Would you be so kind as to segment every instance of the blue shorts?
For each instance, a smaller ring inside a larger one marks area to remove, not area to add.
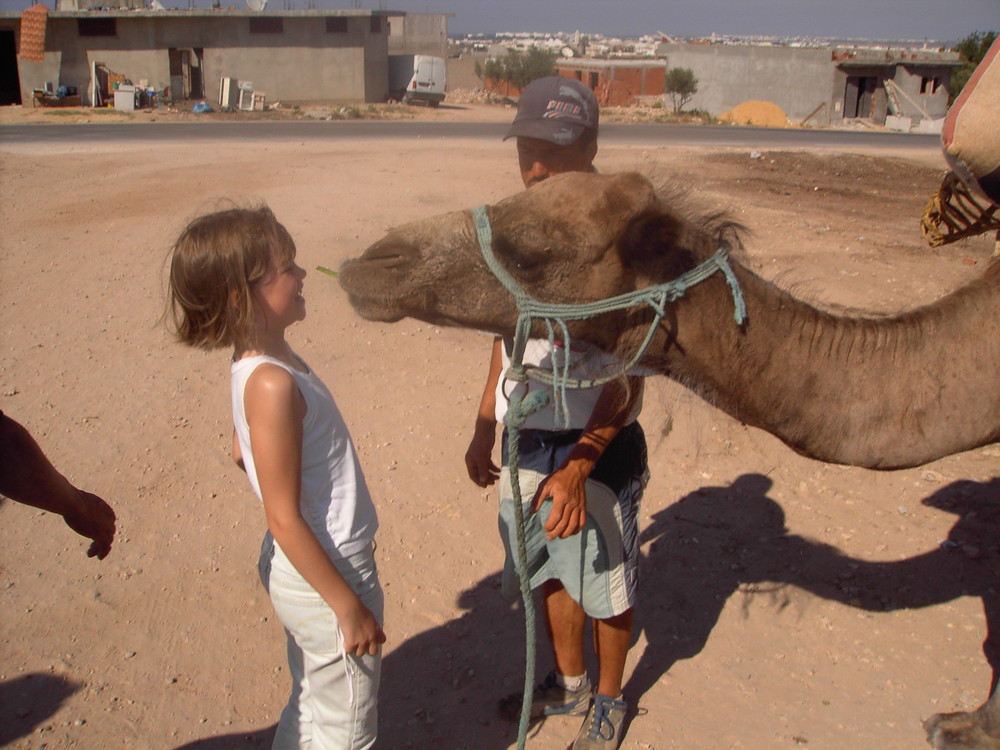
[[[553,432],[537,430],[521,430],[519,442],[519,477],[524,515],[528,573],[532,590],[550,579],[558,579],[570,595],[591,618],[607,619],[631,609],[635,603],[638,573],[638,514],[641,497],[648,478],[646,443],[642,429],[637,422],[622,428],[602,454],[587,482],[587,518],[583,531],[568,538],[549,540],[543,526],[551,511],[552,500],[544,500],[536,514],[528,514],[528,508],[539,485],[561,465],[580,437],[581,431]],[[502,593],[513,602],[521,596],[517,569],[517,546],[512,487],[508,466],[508,437],[505,429],[502,446],[503,469],[501,474],[499,528],[505,551]]]

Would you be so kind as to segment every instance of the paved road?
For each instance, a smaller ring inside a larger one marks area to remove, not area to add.
[[[501,140],[507,124],[405,121],[294,121],[266,121],[260,122],[146,123],[138,124],[0,125],[0,143],[89,143],[206,140],[283,141],[335,141],[369,139],[472,139]],[[601,143],[609,145],[662,145],[770,148],[917,149],[940,148],[940,135],[881,132],[781,129],[741,127],[634,124],[609,124],[601,125]]]

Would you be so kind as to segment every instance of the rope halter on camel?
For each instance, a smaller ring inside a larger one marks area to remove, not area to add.
[[[734,302],[734,319],[739,326],[746,320],[746,306],[740,287],[729,263],[727,250],[723,246],[704,262],[673,280],[606,299],[578,304],[561,304],[540,302],[531,297],[499,262],[493,252],[492,231],[485,205],[472,210],[481,252],[490,270],[514,297],[518,310],[513,351],[508,379],[525,382],[529,377],[552,386],[558,400],[554,405],[557,421],[568,427],[567,389],[597,387],[620,378],[639,362],[648,349],[666,312],[666,305],[682,297],[689,288],[709,278],[717,272],[722,272],[731,290]],[[570,337],[566,322],[587,319],[609,312],[647,305],[655,312],[644,339],[633,356],[614,373],[604,377],[582,380],[569,377],[570,357],[564,357],[561,366],[552,358],[551,373],[521,361],[530,333],[533,320],[538,319],[546,324],[550,346],[554,346],[557,327],[567,352],[570,346]],[[525,414],[515,414],[513,418],[522,426],[530,411]],[[536,404],[538,410],[547,404]]]
[[[515,298],[518,312],[510,369],[504,376],[509,380],[526,383],[529,377],[552,386],[557,400],[555,405],[556,419],[568,428],[569,420],[566,390],[570,389],[598,387],[624,376],[645,354],[665,314],[667,304],[682,297],[690,287],[722,271],[731,290],[735,306],[734,319],[741,326],[746,319],[746,306],[740,287],[729,263],[726,248],[721,248],[709,259],[672,281],[602,300],[579,304],[556,304],[539,302],[526,293],[512,276],[501,266],[493,252],[492,230],[485,205],[471,209],[481,252],[490,270]],[[583,380],[569,378],[571,341],[566,321],[588,319],[604,313],[640,306],[649,305],[655,313],[648,332],[634,356],[615,373],[606,377]],[[528,574],[523,509],[519,478],[519,431],[529,416],[548,405],[547,392],[539,390],[530,392],[522,399],[519,388],[511,394],[505,420],[508,431],[508,468],[510,475],[517,546],[516,566],[525,613],[526,641],[526,666],[517,747],[523,750],[526,741],[534,679],[535,653],[535,613]],[[550,347],[554,350],[556,328],[560,332],[567,356],[560,367],[553,356],[551,372],[523,363],[523,356],[534,318],[546,323]]]

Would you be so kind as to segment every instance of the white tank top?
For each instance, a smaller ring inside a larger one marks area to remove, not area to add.
[[[281,367],[292,375],[304,399],[307,408],[303,423],[302,478],[300,513],[331,558],[337,560],[360,552],[373,540],[378,524],[376,511],[346,425],[329,390],[304,362],[307,372],[301,372],[274,358],[262,355],[247,357],[232,363],[231,393],[234,424],[247,475],[255,494],[261,498],[244,405],[244,396],[247,380],[259,365],[269,363]]]
[[[519,387],[523,398],[528,391],[543,390],[549,394],[549,404],[528,417],[522,428],[554,431],[583,429],[588,423],[603,389],[599,387],[585,388],[570,388],[566,390],[569,424],[565,426],[557,422],[555,411],[555,397],[552,386],[533,380],[526,383],[508,382],[504,376],[511,364],[507,346],[509,340],[505,340],[502,349],[502,369],[495,393],[495,418],[502,424],[508,408],[510,394]],[[569,376],[578,379],[594,379],[617,374],[622,365],[620,360],[585,343],[573,342],[571,346]],[[527,339],[522,362],[550,371],[554,357],[558,367],[562,367],[566,355],[565,348],[559,343],[554,350],[547,339]],[[631,411],[625,421],[625,425],[636,421],[642,407],[643,387],[641,384]],[[628,375],[643,375],[647,373],[633,367]]]

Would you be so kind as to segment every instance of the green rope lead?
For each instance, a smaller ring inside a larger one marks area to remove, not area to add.
[[[510,474],[515,511],[514,515],[518,557],[517,566],[519,585],[525,612],[525,675],[518,729],[518,750],[523,750],[528,732],[534,680],[536,655],[535,644],[535,611],[529,579],[526,569],[526,558],[525,523],[519,481],[519,427],[508,427],[508,468]]]
[[[720,248],[711,258],[673,281],[600,301],[575,305],[541,303],[531,298],[499,263],[492,251],[492,232],[485,205],[472,210],[481,251],[490,269],[514,297],[519,311],[507,379],[527,384],[529,376],[552,386],[557,395],[556,414],[568,428],[567,388],[587,388],[599,386],[618,378],[638,363],[650,344],[665,313],[666,304],[683,296],[687,289],[721,270],[733,293],[736,324],[742,324],[746,318],[745,302],[724,248]],[[587,380],[569,378],[570,335],[565,321],[585,319],[607,312],[646,304],[654,310],[654,318],[643,342],[633,358],[612,376]],[[535,671],[535,611],[527,568],[524,513],[519,478],[519,446],[520,430],[529,415],[547,406],[549,398],[545,391],[530,391],[523,397],[516,389],[511,395],[505,419],[508,435],[508,468],[513,498],[517,552],[516,564],[521,594],[525,610],[526,648],[525,679],[518,733],[518,750],[524,750],[528,730]],[[523,357],[533,318],[541,318],[547,326],[550,347],[555,348],[555,326],[559,327],[567,353],[561,368],[553,355],[552,374],[523,364]]]
[[[529,415],[542,408],[548,403],[548,395],[543,391],[529,392],[524,399],[515,391],[511,396],[505,420],[508,433],[508,468],[512,489],[517,550],[516,564],[525,615],[526,652],[525,657],[525,677],[518,731],[518,750],[524,750],[530,718],[530,710],[533,692],[536,656],[536,616],[527,567],[524,512],[519,477],[519,446],[520,430]]]
[[[490,270],[513,296],[518,308],[514,350],[510,360],[521,367],[521,359],[534,318],[542,320],[547,328],[550,345],[555,343],[555,325],[559,328],[567,354],[561,366],[553,355],[550,373],[533,366],[524,366],[525,371],[530,370],[531,377],[552,387],[557,397],[554,406],[556,418],[564,428],[568,428],[567,388],[595,388],[618,379],[636,365],[650,346],[666,310],[666,305],[682,297],[688,289],[721,271],[730,288],[734,303],[734,320],[739,326],[745,322],[747,315],[744,297],[729,262],[726,247],[720,247],[710,258],[673,280],[601,300],[578,304],[541,303],[528,295],[497,259],[492,250],[492,232],[485,205],[471,210],[481,251]],[[569,360],[570,338],[566,321],[589,319],[605,313],[648,304],[653,309],[654,316],[643,340],[633,357],[616,372],[604,377],[581,380],[569,378]]]

